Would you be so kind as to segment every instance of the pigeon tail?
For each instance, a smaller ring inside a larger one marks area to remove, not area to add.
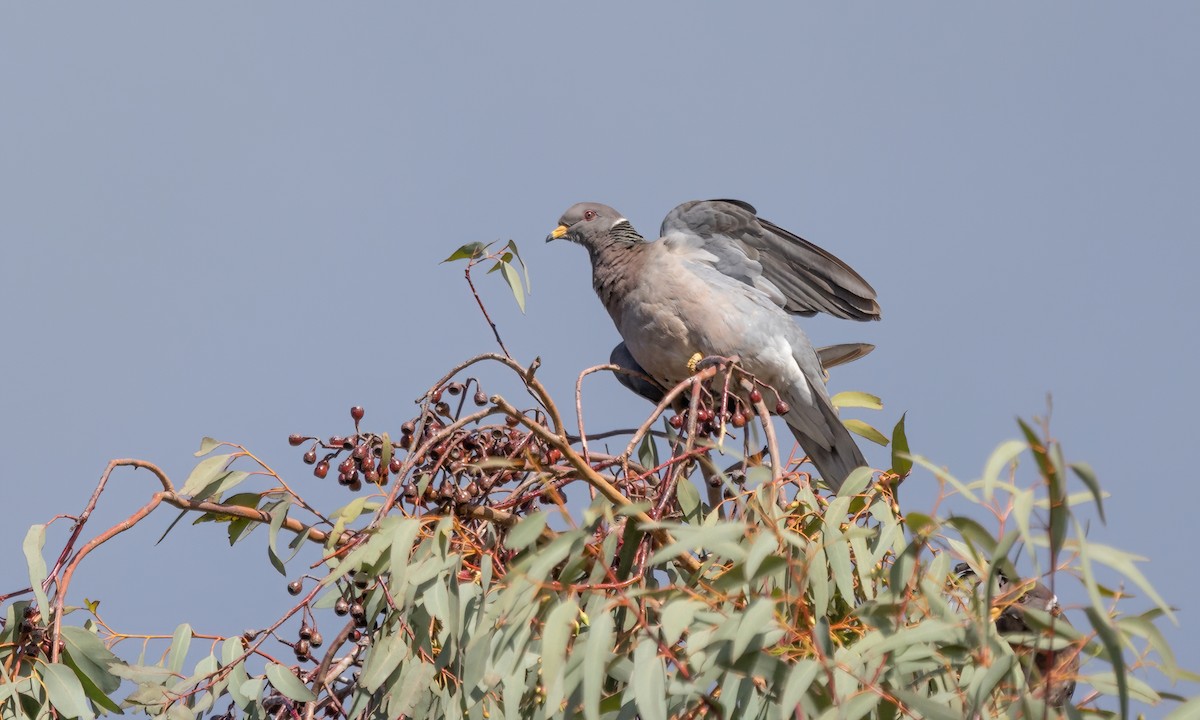
[[[837,493],[848,476],[855,468],[866,466],[867,462],[857,444],[826,397],[814,391],[815,404],[824,418],[828,433],[826,438],[819,439],[811,437],[801,428],[804,424],[796,409],[792,409],[784,418],[796,439],[827,485]]]

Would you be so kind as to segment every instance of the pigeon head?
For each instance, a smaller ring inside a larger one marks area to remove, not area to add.
[[[602,238],[608,237],[611,231],[620,224],[632,230],[628,221],[615,209],[599,203],[584,202],[575,204],[565,212],[559,220],[559,224],[547,237],[547,242],[562,238],[591,248]]]

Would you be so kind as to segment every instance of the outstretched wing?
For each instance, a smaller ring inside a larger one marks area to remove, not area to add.
[[[688,201],[673,209],[663,221],[660,235],[680,234],[686,236],[690,245],[697,245],[715,256],[714,266],[723,273],[767,293],[788,313],[807,316],[822,312],[841,318],[863,321],[880,319],[880,310],[875,291],[858,273],[832,254],[794,234],[758,217],[754,206],[737,200]]]

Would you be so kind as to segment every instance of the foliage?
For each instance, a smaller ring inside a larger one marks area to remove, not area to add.
[[[902,417],[891,434],[892,468],[855,471],[836,496],[819,490],[799,462],[782,462],[766,406],[747,407],[713,378],[728,367],[707,367],[674,390],[639,428],[587,435],[581,418],[573,435],[531,366],[521,366],[506,354],[472,357],[432,385],[396,438],[362,429],[363,409],[353,408],[354,433],[325,439],[292,436],[318,478],[335,471],[354,498],[341,508],[324,512],[242,446],[205,439],[197,465],[180,489],[153,463],[113,460],[52,567],[42,557],[45,526],[33,527],[24,545],[31,587],[6,595],[0,643],[0,718],[87,717],[122,709],[179,719],[203,716],[551,718],[1029,717],[1125,715],[1131,699],[1153,705],[1177,699],[1140,678],[1195,679],[1178,668],[1158,622],[1175,618],[1126,552],[1087,540],[1083,517],[1105,514],[1104,494],[1088,466],[1069,462],[1045,425],[1020,424],[1021,438],[1003,442],[986,461],[981,478],[965,483],[909,449]],[[305,542],[320,544],[323,560],[288,586],[297,599],[270,627],[199,642],[187,623],[161,638],[161,661],[121,658],[112,649],[121,636],[100,620],[96,603],[67,606],[72,574],[90,552],[165,504],[244,543],[253,527],[264,526],[269,563],[282,573]],[[147,469],[162,486],[130,519],[76,546],[111,473],[122,466]],[[1087,603],[1067,613],[1025,602],[1036,577],[1052,590],[1077,582]],[[939,482],[948,511],[903,511],[898,493],[904,482]],[[482,391],[472,372],[486,364],[510,373],[530,408]],[[622,453],[601,453],[588,443],[618,434],[627,439]],[[1065,707],[1054,707],[1052,691],[1078,681],[1080,689]],[[840,398],[845,406],[879,408],[878,398],[855,392]],[[507,245],[497,263],[514,291],[523,285],[505,269],[517,250]],[[1131,612],[1124,584],[1135,586],[1151,606]],[[474,264],[488,256],[481,245],[450,256]],[[1000,633],[1001,620],[1017,613],[1024,631]],[[1018,480],[1018,460],[1033,469],[1033,482]],[[1019,574],[1013,561],[1023,549],[1030,572]],[[982,583],[953,567],[966,561]],[[1176,707],[1180,717],[1196,709],[1193,701]]]

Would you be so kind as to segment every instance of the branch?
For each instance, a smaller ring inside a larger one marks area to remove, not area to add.
[[[567,461],[572,465],[585,481],[616,506],[626,509],[633,504],[618,489],[599,474],[560,436],[552,433],[543,426],[531,421],[500,396],[496,395],[491,398],[491,402],[508,415],[515,418],[540,439],[547,444],[559,450]],[[675,559],[690,572],[698,572],[701,566],[699,562],[689,554],[683,553]],[[655,528],[648,530],[662,546],[670,544],[675,541],[666,530],[661,528]],[[656,521],[643,511],[631,512],[631,516],[645,526],[653,526]]]

